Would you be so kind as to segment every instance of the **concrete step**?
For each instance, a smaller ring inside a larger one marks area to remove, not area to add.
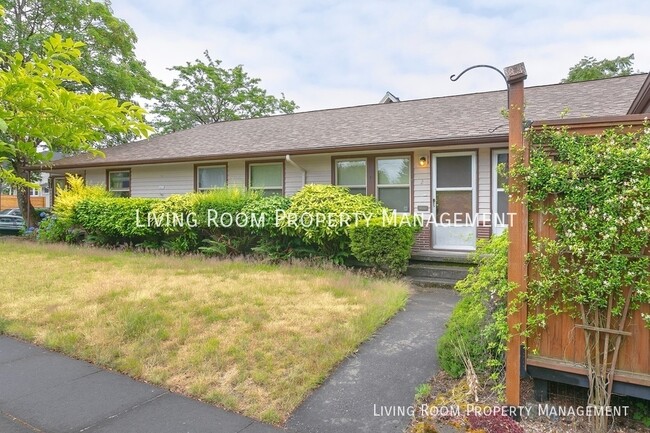
[[[452,265],[452,266],[459,265],[467,266],[474,263],[470,257],[470,253],[466,252],[435,251],[434,251],[417,251],[412,254],[411,259],[412,262],[417,262],[436,263]]]
[[[454,289],[457,280],[452,279],[448,279],[436,278],[436,279],[424,277],[406,277],[409,281],[414,287],[417,292],[426,292],[430,289]]]
[[[468,266],[457,266],[443,265],[435,263],[428,263],[416,262],[410,264],[407,269],[406,276],[413,277],[457,281],[463,279],[467,274],[468,270]]]

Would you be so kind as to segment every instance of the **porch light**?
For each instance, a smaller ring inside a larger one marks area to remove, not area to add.
[[[419,158],[419,165],[422,167],[426,167],[427,165],[427,160],[426,156],[423,156]]]

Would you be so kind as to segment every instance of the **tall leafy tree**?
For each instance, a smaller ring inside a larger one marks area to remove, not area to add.
[[[43,43],[42,54],[32,53],[28,60],[22,53],[7,54],[0,51],[0,181],[18,187],[18,202],[24,217],[30,216],[28,224],[33,225],[35,221],[35,214],[29,200],[29,189],[34,186],[30,168],[48,163],[54,152],[72,153],[81,152],[102,153],[94,148],[108,134],[133,133],[146,136],[152,129],[144,123],[144,109],[130,102],[119,102],[108,94],[95,91],[84,93],[69,89],[89,85],[89,81],[71,64],[80,58],[83,44],[56,34]]]
[[[167,133],[187,129],[200,124],[206,124],[230,120],[258,117],[281,113],[293,113],[298,107],[294,101],[286,99],[283,93],[280,97],[267,94],[267,91],[259,86],[260,79],[250,77],[240,65],[230,69],[222,68],[220,60],[213,60],[206,50],[205,61],[197,59],[195,62],[169,68],[179,74],[170,86],[166,86],[151,110],[156,116],[154,125],[160,133]]]
[[[4,7],[5,12],[0,29],[0,50],[10,54],[21,53],[25,60],[30,60],[33,54],[42,54],[43,43],[54,33],[61,34],[64,39],[70,38],[84,44],[80,49],[80,55],[70,61],[88,80],[81,83],[67,83],[71,90],[104,92],[121,101],[131,100],[137,96],[148,98],[155,96],[160,83],[150,73],[143,62],[136,57],[134,49],[137,38],[135,32],[125,21],[114,16],[108,0],[0,0],[0,6]]]
[[[624,57],[619,56],[614,59],[606,59],[598,60],[595,58],[586,56],[570,69],[566,78],[561,81],[564,83],[586,81],[619,76],[627,76],[633,73],[633,69],[634,53]]]

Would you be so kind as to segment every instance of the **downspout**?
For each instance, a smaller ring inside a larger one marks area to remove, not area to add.
[[[290,155],[288,153],[285,157],[285,160],[290,164],[299,170],[302,171],[303,175],[303,179],[302,186],[304,187],[306,184],[307,177],[307,173],[306,169],[305,169],[292,160]]]

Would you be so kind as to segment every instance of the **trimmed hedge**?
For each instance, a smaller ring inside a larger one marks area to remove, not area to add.
[[[411,218],[408,219],[408,224],[390,223],[381,218],[377,217],[348,228],[352,255],[359,261],[387,271],[392,274],[402,273],[406,270],[411,254],[415,234],[420,230],[420,226]]]
[[[382,215],[388,211],[374,197],[351,194],[347,188],[328,185],[308,185],[291,198],[278,196],[262,197],[258,193],[236,188],[219,189],[203,193],[191,193],[171,196],[165,199],[145,198],[120,198],[111,196],[97,187],[84,187],[81,179],[75,179],[72,187],[63,192],[67,205],[54,210],[54,215],[40,227],[39,239],[50,241],[82,241],[111,245],[131,245],[180,253],[197,251],[210,255],[246,254],[252,251],[273,259],[322,256],[339,263],[351,255],[360,261],[395,274],[404,271],[408,262],[416,228],[412,226],[382,223]],[[56,221],[59,217],[67,221],[65,226]],[[310,220],[314,223],[305,225],[300,223]]]
[[[73,219],[75,224],[83,228],[89,236],[93,236],[94,240],[100,243],[115,244],[125,243],[138,244],[146,241],[154,242],[162,237],[163,232],[161,228],[154,227],[147,224],[147,216],[161,200],[156,199],[140,198],[99,197],[101,198],[90,198],[82,200],[76,205]]]
[[[279,224],[284,234],[301,238],[305,244],[314,246],[323,255],[328,258],[340,263],[351,254],[348,231],[349,225],[341,222],[340,216],[347,216],[351,218],[349,224],[355,224],[355,217],[362,221],[366,219],[382,215],[385,208],[374,197],[355,194],[351,194],[347,188],[330,185],[307,185],[291,198],[291,204],[287,210],[287,218],[281,219]],[[324,217],[328,219],[330,215],[339,216],[339,220],[320,224],[301,224],[300,221],[309,222]],[[293,223],[292,216],[297,218],[296,224]]]

